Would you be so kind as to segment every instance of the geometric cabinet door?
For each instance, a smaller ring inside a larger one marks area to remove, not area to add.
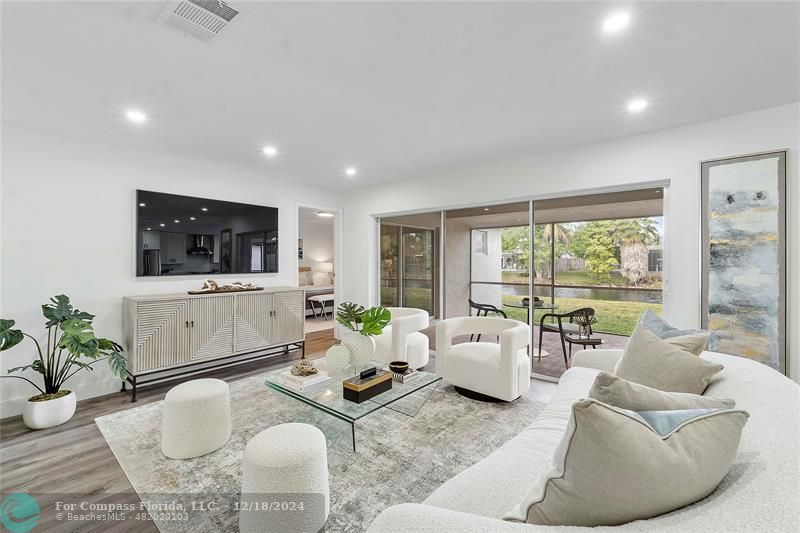
[[[136,325],[136,357],[130,370],[136,373],[140,373],[187,362],[189,358],[189,329],[185,325],[189,319],[189,299],[165,301],[146,301],[138,302]]]
[[[234,351],[234,310],[235,306],[234,295],[192,299],[190,303],[189,325],[190,345],[190,356],[192,361],[212,357],[221,357],[232,355]]]
[[[273,320],[272,316],[274,295],[266,293],[241,293],[236,296],[236,302],[234,314],[235,332],[235,342],[234,351],[238,353],[262,349],[265,346],[274,344],[273,335]]]

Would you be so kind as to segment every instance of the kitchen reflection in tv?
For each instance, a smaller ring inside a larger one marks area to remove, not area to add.
[[[235,273],[278,273],[278,208],[147,191],[137,190],[136,199],[137,224],[136,237],[137,276],[175,276]]]

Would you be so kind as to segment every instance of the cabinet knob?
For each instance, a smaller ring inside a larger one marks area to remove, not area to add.
[[[189,327],[189,323],[190,322],[186,321],[186,327]]]
[[[192,329],[194,326],[194,322],[192,319],[191,324]]]

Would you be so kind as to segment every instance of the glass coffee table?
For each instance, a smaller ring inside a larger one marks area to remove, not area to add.
[[[311,361],[317,369],[326,371],[331,378],[330,382],[307,391],[298,391],[284,385],[279,375],[292,367],[288,366],[268,373],[265,382],[266,386],[273,390],[310,406],[350,425],[352,440],[353,452],[356,448],[355,422],[376,411],[386,408],[413,418],[420,410],[437,387],[442,378],[436,374],[418,370],[418,374],[403,384],[393,380],[391,389],[359,404],[343,398],[343,381],[357,375],[358,371],[353,368],[341,370],[328,370],[324,358]],[[383,370],[388,370],[388,364],[381,362],[373,361],[371,365]]]

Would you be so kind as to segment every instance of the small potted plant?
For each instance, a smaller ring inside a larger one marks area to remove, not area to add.
[[[106,360],[114,374],[122,378],[126,377],[126,362],[120,345],[111,340],[95,336],[92,323],[94,315],[73,308],[68,297],[63,294],[51,298],[51,302],[42,306],[42,312],[47,321],[45,325],[47,336],[45,349],[35,337],[18,329],[13,329],[15,320],[0,319],[0,351],[11,349],[27,337],[33,342],[37,350],[37,358],[30,364],[9,369],[9,374],[22,372],[30,369],[42,375],[42,386],[23,376],[18,375],[0,376],[24,380],[37,389],[40,393],[28,399],[23,411],[23,421],[30,429],[42,429],[57,426],[69,420],[76,410],[76,396],[74,392],[62,388],[65,382],[81,370],[93,370],[93,364]]]
[[[342,343],[351,351],[352,363],[356,366],[362,366],[367,364],[374,358],[375,350],[375,341],[373,337],[379,335],[391,320],[391,313],[387,308],[380,306],[367,309],[350,301],[340,304],[336,314],[336,321],[349,330],[342,336]]]

